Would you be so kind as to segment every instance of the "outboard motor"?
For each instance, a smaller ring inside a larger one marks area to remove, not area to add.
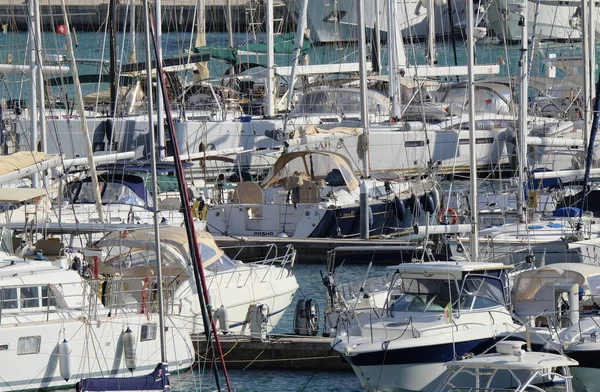
[[[318,305],[314,299],[300,299],[297,303],[294,319],[294,331],[296,335],[312,336],[316,336],[319,329],[318,322],[319,318],[318,309]]]

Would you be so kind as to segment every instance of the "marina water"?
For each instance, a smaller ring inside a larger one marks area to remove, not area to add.
[[[355,375],[351,372],[257,370],[250,366],[245,370],[233,369],[229,371],[233,387],[238,391],[336,391],[353,392],[362,390]],[[313,298],[318,302],[322,319],[322,313],[325,308],[325,295],[319,271],[325,272],[325,259],[321,265],[296,265],[295,271],[300,287],[292,303],[274,332],[282,334],[292,334],[295,303],[300,299]],[[500,63],[500,75],[517,74],[519,47],[505,47],[492,40],[481,40],[477,46],[477,60],[479,64]],[[100,60],[108,61],[108,45],[102,33],[77,33],[78,45],[74,53],[81,59]],[[210,369],[204,368],[173,376],[172,381],[175,391],[194,391],[215,390],[214,378]],[[309,50],[310,64],[355,62],[358,56],[356,47],[319,46]],[[0,35],[0,62],[7,63],[10,56],[13,64],[25,64],[27,37],[25,32]],[[0,89],[0,97],[4,99],[28,99],[28,88],[20,75],[6,75]],[[164,57],[171,57],[189,48],[190,37],[188,33],[165,33],[163,37]],[[346,265],[341,268],[337,279],[341,283],[364,279],[366,270],[365,266]],[[452,46],[448,41],[438,43],[438,64],[443,65],[454,65]],[[64,53],[65,37],[52,34],[44,34],[44,41],[47,48],[55,48],[50,53]],[[413,63],[423,63],[425,48],[422,44],[406,45],[408,62]],[[568,57],[580,53],[580,44],[556,44],[554,53]],[[207,45],[226,45],[227,35],[222,33],[207,34]],[[211,60],[210,65],[211,75],[221,75],[227,68],[226,64]],[[458,65],[466,63],[465,42],[457,42]],[[98,65],[81,64],[80,74],[91,74],[98,71]],[[291,65],[291,57],[278,55],[275,60],[279,66]],[[540,56],[535,56],[533,69],[543,72],[544,65]],[[236,34],[235,39],[239,45],[250,39],[246,34]],[[129,36],[120,34],[117,40],[118,46],[126,45]],[[385,268],[377,265],[371,272],[377,275],[385,275]],[[96,91],[97,86],[86,85],[84,94]],[[138,61],[143,61],[144,50],[138,50]],[[386,63],[385,48],[382,48],[383,63]],[[125,53],[119,47],[118,54]],[[322,323],[319,334],[323,332]]]

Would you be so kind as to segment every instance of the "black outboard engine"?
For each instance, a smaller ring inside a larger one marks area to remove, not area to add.
[[[319,318],[318,309],[318,305],[314,299],[301,299],[297,302],[294,319],[294,331],[296,335],[313,336],[317,336],[319,328],[318,323]]]

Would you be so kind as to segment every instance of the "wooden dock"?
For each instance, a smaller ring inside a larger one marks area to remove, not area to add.
[[[301,370],[351,371],[350,365],[342,360],[338,353],[330,347],[333,338],[328,338],[317,336],[278,335],[267,336],[267,340],[252,339],[248,336],[234,335],[219,335],[224,357],[228,367],[238,369],[266,369]],[[198,361],[203,361],[212,358],[206,354],[206,340],[204,335],[193,335],[193,339]]]
[[[219,335],[223,353],[228,367],[232,368],[255,369],[309,370],[344,371],[351,371],[350,367],[331,346],[332,338],[326,337],[320,337],[289,335],[269,335],[266,341],[252,339],[248,336],[234,335]],[[205,335],[193,335],[192,339],[195,346],[198,362],[211,358],[207,353]]]

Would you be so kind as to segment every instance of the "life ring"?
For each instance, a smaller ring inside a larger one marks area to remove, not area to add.
[[[444,218],[449,216],[453,219],[451,219],[451,224],[454,225],[458,223],[458,215],[456,211],[452,208],[444,209],[446,208],[442,208],[439,210],[438,217],[438,221],[441,225],[442,224],[444,220]]]

